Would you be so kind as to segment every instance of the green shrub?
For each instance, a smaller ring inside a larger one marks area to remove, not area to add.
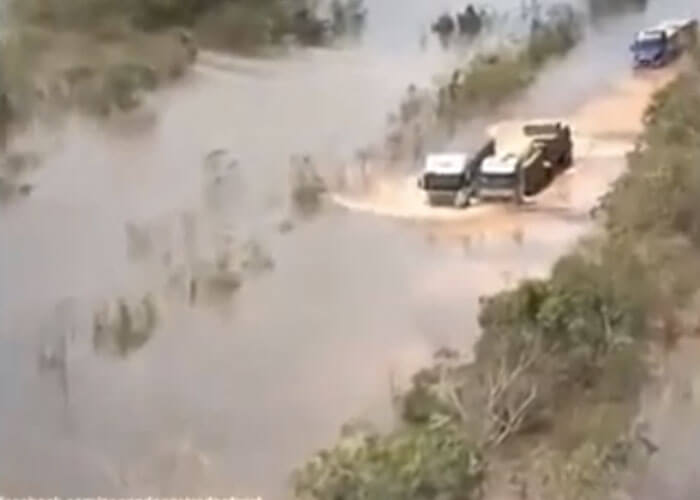
[[[106,102],[113,102],[120,109],[124,111],[132,109],[139,105],[138,93],[141,91],[151,91],[156,89],[158,85],[158,78],[156,70],[146,65],[134,63],[121,63],[108,68],[105,74],[104,81],[104,98]]]
[[[406,428],[387,435],[359,432],[352,432],[342,438],[335,448],[319,452],[294,474],[294,487],[297,498],[307,500],[425,500],[439,497],[448,500],[466,500],[478,498],[485,472],[483,459],[476,449],[466,441],[459,427],[446,420],[440,421],[436,419],[433,424]]]
[[[582,36],[582,28],[581,15],[566,5],[554,5],[543,17],[535,13],[532,20],[533,26],[527,37],[515,47],[505,46],[491,54],[476,57],[457,79],[453,78],[452,82],[445,87],[441,88],[438,95],[440,115],[451,120],[458,118],[464,119],[475,115],[476,111],[499,104],[525,88],[533,82],[542,65],[556,57],[564,55],[578,43]]]
[[[272,8],[263,9],[256,5],[249,3],[226,3],[208,12],[198,19],[195,25],[195,30],[199,39],[206,45],[221,49],[234,50],[250,50],[275,41],[285,17],[283,11]]]

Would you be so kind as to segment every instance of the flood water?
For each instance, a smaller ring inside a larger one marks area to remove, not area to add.
[[[284,498],[288,473],[315,449],[331,444],[341,424],[354,416],[389,421],[389,372],[411,372],[444,345],[468,350],[476,337],[477,298],[525,275],[540,275],[588,226],[586,208],[620,169],[619,153],[586,161],[593,175],[572,174],[573,189],[586,190],[582,201],[529,214],[437,227],[331,208],[283,233],[276,227],[285,214],[289,155],[306,151],[333,162],[382,135],[387,113],[393,110],[409,83],[427,85],[435,74],[451,70],[456,55],[440,51],[433,42],[425,53],[419,49],[420,32],[446,5],[425,0],[369,1],[371,23],[364,45],[354,49],[305,51],[281,60],[252,61],[208,53],[183,83],[156,96],[149,105],[159,113],[154,128],[130,123],[105,128],[75,118],[48,141],[45,130],[37,132],[47,156],[32,197],[0,210],[0,493],[41,496],[213,495],[260,496],[268,500]],[[247,281],[229,301],[192,308],[181,302],[168,302],[157,330],[149,341],[123,358],[95,352],[87,323],[95,305],[114,296],[158,290],[161,277],[127,259],[126,222],[173,217],[185,210],[200,210],[203,157],[215,148],[228,148],[240,160],[242,188],[227,223],[260,240],[275,262],[275,269]],[[635,15],[603,26],[564,62],[553,66],[512,112],[520,114],[569,114],[627,76],[628,35],[644,21]],[[38,369],[41,349],[64,338],[67,331],[73,332],[58,368]],[[648,17],[673,11],[667,2],[651,6]]]

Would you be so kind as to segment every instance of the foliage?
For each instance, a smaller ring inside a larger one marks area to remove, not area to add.
[[[122,110],[127,110],[132,109],[139,104],[138,98],[136,94],[138,90],[147,90],[151,91],[156,89],[158,85],[158,78],[155,69],[142,65],[131,63],[123,63],[109,68],[105,74],[104,91],[109,99],[113,99],[115,104]]]
[[[632,13],[642,12],[647,9],[648,0],[588,0],[587,2],[590,15],[593,21],[597,21],[615,16]]]
[[[541,458],[538,464],[541,476],[547,479],[541,490],[541,499],[546,500],[597,500],[605,497],[614,481],[614,472],[615,450],[602,448],[588,441],[569,453],[551,452]]]
[[[289,20],[286,11],[279,6],[273,4],[263,9],[259,4],[248,2],[222,3],[199,16],[195,22],[195,30],[199,40],[206,45],[220,49],[237,50],[251,50],[257,47],[279,41],[283,33],[288,30]]]
[[[95,351],[124,358],[139,350],[151,339],[159,322],[159,311],[153,295],[147,294],[138,302],[131,302],[123,298],[105,304],[99,309],[95,311],[93,319],[93,344]]]
[[[477,57],[459,78],[442,90],[441,99],[450,98],[450,104],[443,103],[460,117],[465,117],[473,112],[474,105],[496,105],[531,83],[541,66],[554,57],[564,55],[576,45],[582,36],[580,15],[567,5],[553,5],[543,17],[538,10],[531,11],[531,29],[526,39],[516,47],[504,47],[494,54]]]
[[[301,469],[295,473],[294,482],[297,498],[312,500],[421,500],[434,498],[439,495],[447,500],[466,500],[478,497],[484,473],[484,463],[480,454],[465,439],[460,428],[446,418],[441,419],[435,416],[429,425],[407,427],[387,435],[359,432],[353,432],[343,437],[334,449],[319,452]]]
[[[290,173],[290,196],[293,208],[302,214],[312,214],[319,208],[322,201],[322,196],[327,190],[326,183],[318,172],[310,157],[304,156],[300,158],[296,157],[292,158]]]
[[[142,29],[150,30],[173,26],[193,26],[198,16],[225,3],[259,5],[262,10],[278,2],[274,0],[260,0],[256,2],[249,0],[99,0],[14,0],[10,5],[14,14],[31,22],[53,26],[61,29],[90,30],[104,21],[118,18],[129,22],[132,26]]]

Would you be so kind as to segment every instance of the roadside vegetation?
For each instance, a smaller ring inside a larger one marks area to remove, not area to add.
[[[637,420],[639,395],[651,375],[651,354],[672,346],[680,336],[698,331],[697,307],[700,288],[700,175],[696,166],[700,151],[700,64],[696,57],[692,67],[654,97],[647,111],[644,133],[628,159],[629,170],[616,182],[601,204],[599,229],[557,262],[548,278],[523,281],[513,289],[482,299],[480,317],[482,336],[472,355],[442,350],[431,367],[416,374],[409,389],[395,391],[398,425],[389,434],[358,426],[345,429],[338,444],[315,455],[293,475],[297,498],[311,500],[392,498],[466,500],[510,490],[511,498],[536,498],[558,500],[602,499],[616,487],[621,473],[656,449]]]
[[[554,58],[563,56],[577,44],[582,36],[582,15],[565,4],[553,6],[541,16],[538,9],[531,12],[530,29],[526,39],[507,45],[503,45],[489,53],[477,55],[466,68],[455,73],[451,81],[438,92],[438,112],[441,117],[451,114],[457,119],[465,119],[474,116],[484,109],[500,103],[532,83],[541,67]]]
[[[185,27],[191,30],[205,31],[198,28],[208,28],[208,33],[215,29],[213,36],[226,37],[236,44],[228,48],[246,50],[251,45],[263,43],[277,31],[283,31],[290,21],[289,9],[285,0],[164,0],[66,0],[16,0],[12,5],[13,14],[19,18],[34,25],[65,31],[74,31],[91,34],[106,39],[130,35],[135,31],[152,33],[175,27]],[[214,25],[213,18],[218,18],[218,24]]]

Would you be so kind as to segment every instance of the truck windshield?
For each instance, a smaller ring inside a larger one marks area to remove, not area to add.
[[[448,174],[450,175],[442,174],[429,173],[424,175],[424,184],[426,189],[431,190],[460,190],[468,181],[464,174]]]
[[[638,40],[635,44],[635,50],[655,50],[663,47],[663,40],[662,36],[657,38],[646,38]]]
[[[516,180],[516,173],[482,173],[479,178],[480,184],[483,187],[502,188],[507,187],[511,187],[515,184]]]

